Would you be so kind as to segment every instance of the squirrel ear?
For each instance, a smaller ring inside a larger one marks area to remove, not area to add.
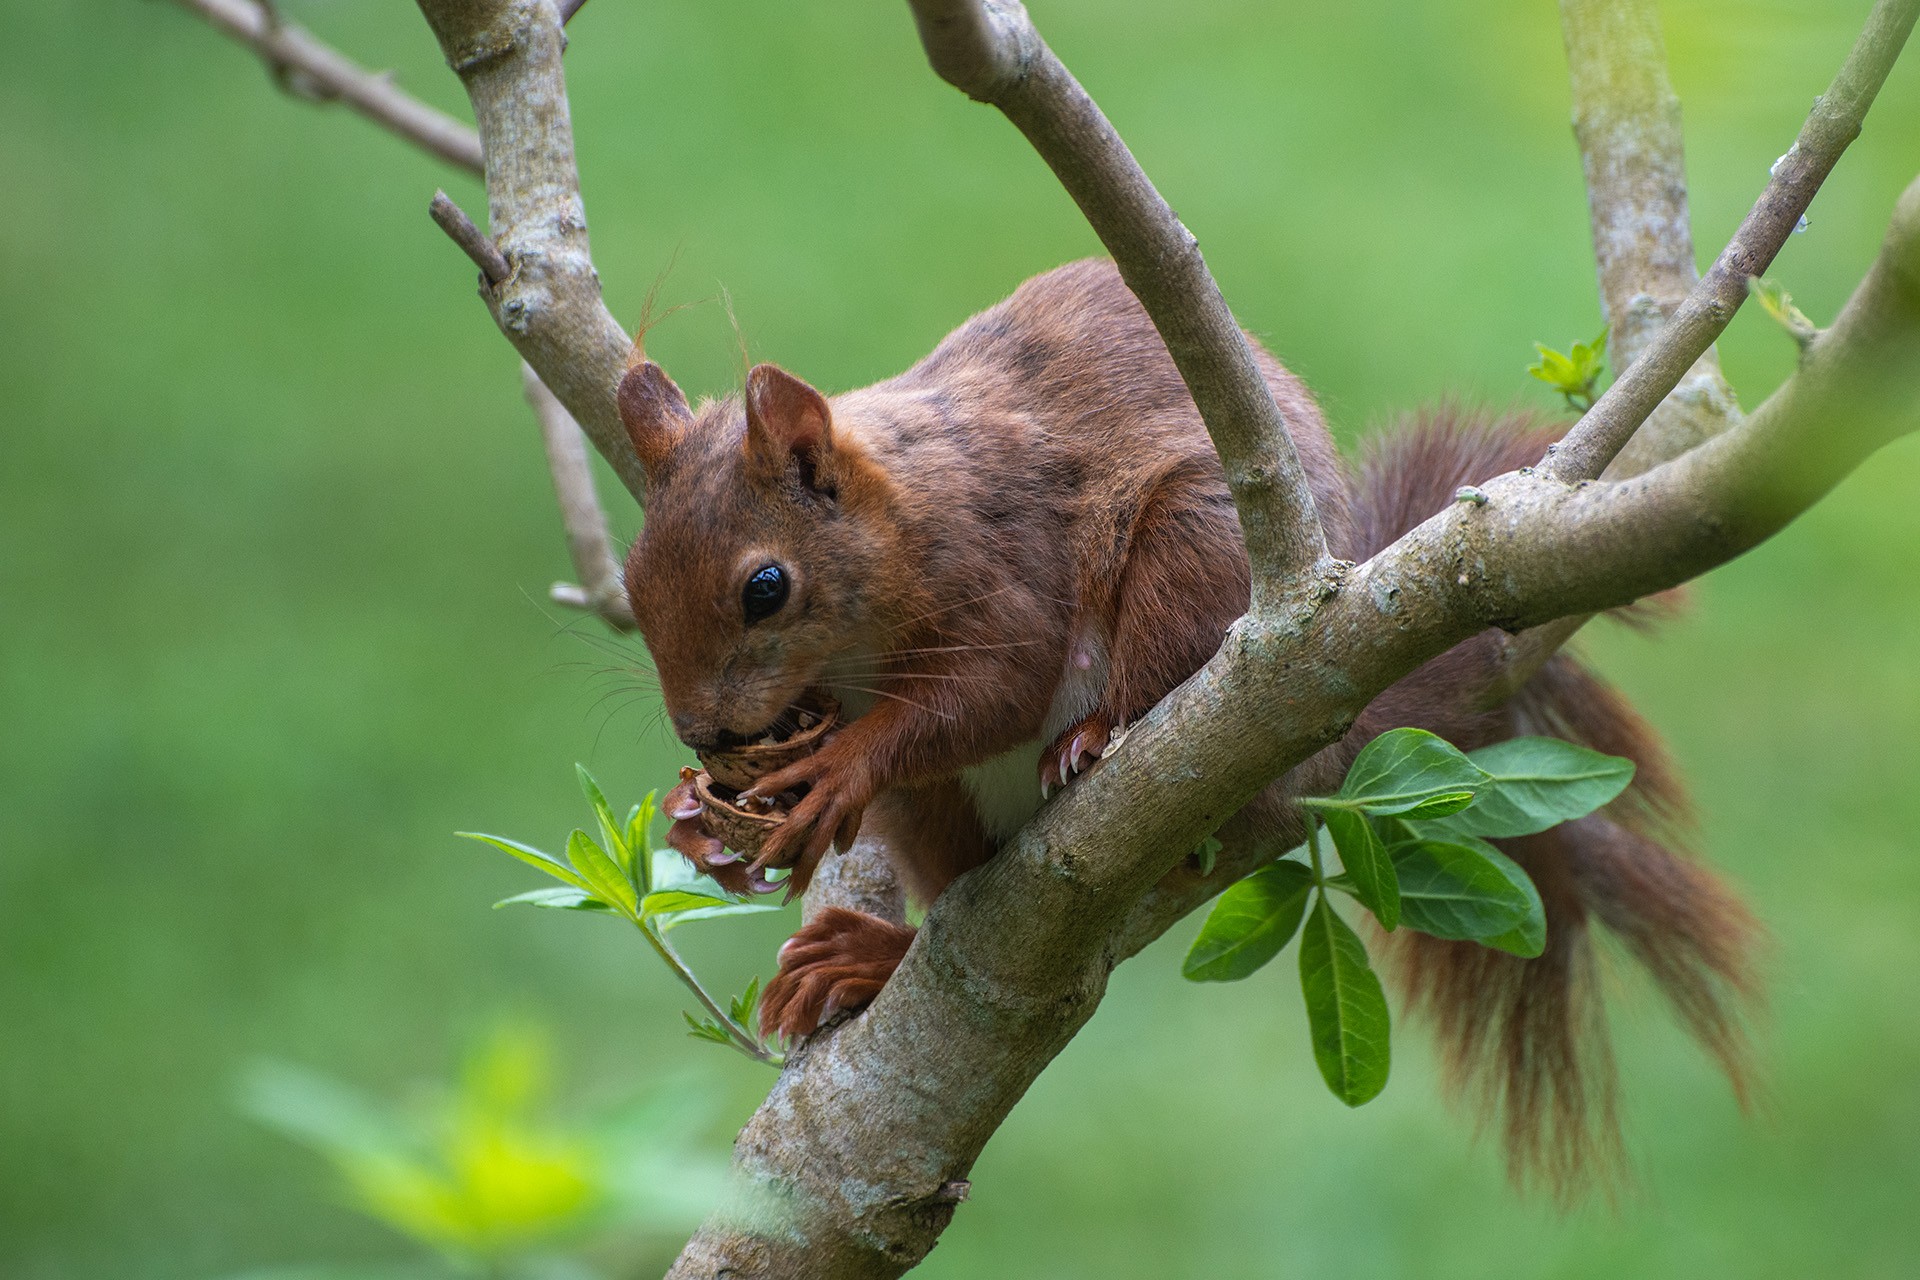
[[[832,486],[824,475],[832,455],[831,413],[826,400],[817,390],[775,365],[762,363],[749,370],[745,388],[748,454],[777,473],[784,471],[790,460],[800,467],[802,483],[816,492],[831,494]]]
[[[617,391],[617,405],[631,442],[644,468],[651,474],[659,471],[693,417],[685,396],[658,364],[643,360],[626,370]]]

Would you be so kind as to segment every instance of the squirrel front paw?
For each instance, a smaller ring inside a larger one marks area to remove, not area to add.
[[[837,907],[824,910],[780,948],[780,969],[762,994],[759,1017],[762,1029],[793,1038],[807,1035],[836,1013],[861,1007],[872,1000],[904,957],[916,930],[865,913]]]
[[[1043,801],[1098,761],[1106,750],[1119,723],[1115,717],[1104,711],[1096,712],[1064,730],[1041,754],[1039,764],[1039,780]]]
[[[725,848],[722,839],[708,831],[705,821],[705,808],[696,792],[694,783],[689,776],[666,794],[660,809],[671,821],[665,842],[688,859],[696,870],[710,877],[729,893],[739,896],[766,894],[777,888],[761,871],[750,865],[739,855]]]
[[[795,804],[786,820],[768,836],[748,871],[758,876],[767,868],[789,868],[786,902],[804,893],[817,866],[831,845],[843,851],[853,844],[874,789],[866,769],[835,757],[830,748],[762,778],[745,795],[773,796],[805,785],[807,794]]]

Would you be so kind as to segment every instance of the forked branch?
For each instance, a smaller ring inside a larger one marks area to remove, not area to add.
[[[402,139],[479,176],[485,173],[481,142],[476,131],[405,94],[385,75],[369,72],[302,29],[287,23],[262,0],[177,0],[261,56],[275,71],[295,74],[303,94],[324,101],[345,101],[355,106],[364,117]],[[523,361],[523,382],[541,429],[573,564],[584,585],[556,584],[551,593],[557,603],[592,611],[617,628],[630,629],[633,624],[615,566],[609,576],[610,539],[581,443],[579,425]],[[511,272],[503,253],[442,190],[429,205],[432,218],[479,268],[483,291],[501,284]],[[568,0],[561,9],[564,22],[585,0]]]
[[[1776,162],[1769,182],[1715,263],[1640,357],[1620,375],[1541,466],[1546,475],[1569,482],[1598,477],[1683,376],[1708,349],[1745,300],[1748,280],[1764,273],[1798,223],[1842,152],[1860,132],[1862,121],[1913,28],[1920,0],[1878,0],[1864,29],[1826,93],[1819,97],[1791,148]]]

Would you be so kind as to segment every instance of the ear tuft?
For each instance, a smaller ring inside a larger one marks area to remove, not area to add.
[[[831,412],[825,398],[811,386],[776,365],[762,363],[749,370],[745,394],[748,452],[755,460],[776,473],[784,472],[789,464],[798,464],[802,483],[811,490],[830,496],[834,490],[828,473],[832,452]]]
[[[651,474],[660,471],[681,435],[693,419],[686,397],[658,364],[644,360],[628,368],[617,390],[617,405],[631,442],[644,468]]]

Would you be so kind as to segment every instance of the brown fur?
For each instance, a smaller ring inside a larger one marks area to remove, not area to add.
[[[1157,333],[1109,263],[1089,260],[1048,272],[965,324],[906,374],[829,400],[771,365],[750,371],[745,398],[704,403],[689,415],[652,373],[620,403],[651,482],[648,520],[627,564],[628,589],[677,731],[694,746],[762,732],[811,688],[876,699],[812,757],[759,783],[765,794],[804,786],[806,795],[760,857],[804,886],[819,858],[870,820],[883,831],[909,893],[925,903],[998,848],[963,774],[1032,740],[1083,662],[1087,634],[1105,637],[1106,681],[1041,758],[1041,782],[1058,786],[1092,763],[1109,730],[1150,708],[1209,658],[1248,600],[1248,563],[1215,452]],[[1380,696],[1346,739],[1271,788],[1248,815],[1272,823],[1291,787],[1327,776],[1375,733],[1418,724],[1469,749],[1521,733],[1556,733],[1639,761],[1637,784],[1608,814],[1508,845],[1537,880],[1549,911],[1549,953],[1534,961],[1398,931],[1386,966],[1439,1029],[1457,1078],[1502,1112],[1514,1168],[1569,1186],[1616,1147],[1612,1084],[1587,928],[1598,919],[1656,976],[1685,1021],[1740,1081],[1739,1034],[1727,997],[1749,991],[1749,917],[1713,879],[1657,842],[1684,814],[1684,799],[1651,735],[1619,698],[1563,655],[1503,708],[1477,710],[1498,646],[1490,633],[1457,645]],[[1370,555],[1449,502],[1455,489],[1537,460],[1553,435],[1542,423],[1441,411],[1371,450],[1351,477],[1305,387],[1261,351],[1267,382],[1288,420],[1333,550],[1354,559]],[[766,996],[768,1025],[793,1035],[876,991],[912,936],[872,918],[838,911],[798,934]],[[749,624],[740,603],[746,577],[770,562],[788,570],[792,593],[780,611]],[[694,816],[676,822],[676,848],[706,850]]]
[[[759,1008],[762,1026],[790,1036],[803,1035],[837,1012],[859,1008],[871,1001],[906,954],[916,930],[847,908],[825,908],[781,947],[781,974],[788,980],[769,984]]]

